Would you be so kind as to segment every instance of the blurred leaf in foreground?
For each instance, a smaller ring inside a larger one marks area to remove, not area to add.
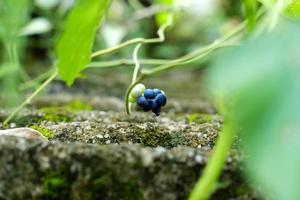
[[[225,117],[230,125],[240,127],[244,150],[247,156],[245,162],[247,170],[246,175],[260,188],[263,195],[269,199],[290,200],[300,199],[300,158],[299,154],[300,150],[300,59],[299,55],[300,49],[300,25],[298,22],[282,21],[277,28],[271,33],[259,37],[249,41],[239,47],[230,50],[219,57],[209,74],[209,83],[214,90],[223,95],[221,101],[226,104],[226,110]]]
[[[66,82],[69,86],[72,85],[75,79],[80,76],[80,72],[85,69],[87,65],[90,61],[90,57],[94,40],[95,35],[100,22],[108,7],[110,0],[78,0],[73,9],[69,15],[65,27],[65,31],[60,39],[56,48],[57,60],[57,65],[59,72],[60,77]]]
[[[276,0],[258,0],[258,2],[262,3],[264,5],[268,8],[271,8],[276,2]]]
[[[293,0],[287,7],[285,10],[284,14],[286,14],[284,15],[290,18],[300,20],[300,0]]]

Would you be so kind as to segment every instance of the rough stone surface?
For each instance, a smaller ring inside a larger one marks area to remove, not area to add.
[[[0,138],[0,163],[2,167],[0,171],[0,199],[107,199],[154,200],[158,199],[169,200],[186,199],[188,194],[201,173],[207,159],[208,152],[203,150],[186,147],[177,147],[169,150],[162,147],[151,148],[138,145],[92,145],[76,143],[66,144],[55,142],[43,143],[36,141],[31,141],[21,138]],[[237,161],[233,155],[224,172],[223,179],[227,185],[223,188],[222,198],[218,197],[218,192],[213,199],[225,199],[230,197],[233,199],[243,199],[247,193],[239,196],[235,183],[228,182],[227,180],[240,179],[236,169],[232,163]]]
[[[125,115],[123,97],[131,78],[125,73],[106,73],[100,70],[100,72],[93,71],[88,75],[89,79],[79,79],[72,88],[65,87],[63,83],[56,81],[46,95],[36,99],[8,127],[4,127],[2,123],[10,111],[0,111],[0,129],[22,127],[30,127],[39,131],[47,137],[50,142],[45,142],[15,137],[0,137],[0,200],[5,199],[19,200],[28,199],[71,199],[128,200],[185,200],[201,174],[213,148],[221,127],[222,119],[216,112],[214,106],[203,94],[198,73],[190,72],[183,75],[179,73],[152,78],[144,82],[147,87],[164,89],[168,96],[168,105],[164,107],[160,117],[156,118],[150,113],[134,112],[129,116]],[[242,156],[236,150],[232,150],[222,173],[221,178],[216,187],[216,191],[212,198],[218,200],[244,200],[257,199],[256,193],[251,190],[240,174],[243,172],[240,162]]]
[[[33,129],[29,128],[13,128],[15,129],[0,130],[0,137],[14,136],[15,137],[21,137],[29,139],[38,140],[47,141],[47,138],[45,137],[39,132]]]
[[[57,123],[49,122],[42,122],[39,127],[50,129],[54,134],[53,140],[54,139],[67,142],[68,141],[78,141],[88,143],[106,144],[109,143],[125,143],[129,144],[138,143],[151,147],[162,146],[168,148],[175,147],[179,145],[189,146],[194,148],[198,147],[211,149],[217,137],[220,128],[221,119],[216,115],[214,120],[200,124],[193,123],[189,124],[184,117],[173,119],[163,115],[162,117],[156,118],[151,115],[138,113],[128,117],[124,114],[114,113],[112,112],[94,111],[92,112],[82,112],[77,114],[74,118],[72,122]]]

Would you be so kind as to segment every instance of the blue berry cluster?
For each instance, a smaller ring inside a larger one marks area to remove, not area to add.
[[[156,116],[158,116],[160,115],[161,107],[165,106],[167,102],[167,99],[163,91],[162,91],[158,89],[145,89],[144,92],[144,94],[138,97],[136,103],[137,101],[137,105],[140,106],[143,111],[147,112],[151,110]]]

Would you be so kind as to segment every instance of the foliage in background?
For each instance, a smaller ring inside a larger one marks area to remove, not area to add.
[[[282,199],[299,199],[300,195],[297,189],[300,185],[299,180],[293,177],[298,177],[299,160],[295,152],[299,152],[299,137],[298,133],[300,129],[297,123],[300,119],[299,114],[299,62],[297,54],[300,50],[298,46],[300,33],[299,24],[294,24],[290,22],[283,22],[276,31],[269,29],[270,33],[250,40],[243,45],[223,55],[211,71],[212,87],[217,88],[221,98],[219,102],[226,103],[223,112],[225,119],[224,128],[216,147],[217,150],[219,145],[226,148],[221,148],[220,159],[214,155],[211,160],[216,160],[219,170],[206,171],[212,174],[213,180],[217,180],[226,158],[226,154],[230,147],[232,139],[222,142],[222,138],[234,135],[237,128],[240,128],[244,143],[244,149],[247,154],[246,165],[248,170],[247,175],[259,186],[263,187],[262,193],[267,197]],[[110,1],[106,0],[78,0],[67,20],[64,33],[58,43],[56,50],[58,71],[61,78],[70,86],[90,62],[90,57],[97,29]],[[18,57],[20,27],[24,27],[28,14],[27,0],[9,0],[0,2],[0,35],[7,54],[3,57],[4,62],[0,71],[3,77],[4,95],[9,99],[17,100],[17,87],[21,70]],[[169,64],[161,65],[156,68],[144,72],[144,77],[153,75],[159,72],[169,70],[178,65],[187,64],[206,56],[216,49],[224,46],[227,41],[222,37],[215,42],[180,58],[169,61]],[[271,27],[277,23],[278,17],[288,0],[260,0],[271,11],[266,22],[273,22]],[[256,0],[246,0],[246,13],[251,31],[256,25]],[[56,73],[49,78],[12,114],[8,117],[7,122],[24,106],[56,77]],[[294,0],[285,11],[285,15],[294,19],[299,18],[299,0]],[[172,13],[164,12],[156,15],[156,22],[163,25]],[[215,181],[209,182],[209,190],[204,183],[204,188],[211,192],[215,189]],[[173,0],[157,0],[156,3],[169,5],[173,4]],[[102,50],[108,53],[120,48]],[[193,43],[197,43],[197,47],[202,45],[195,42],[195,38],[191,37]],[[137,52],[134,63],[138,63]],[[138,25],[141,21],[133,21]],[[186,39],[183,46],[187,46]],[[241,38],[237,37],[234,42]],[[208,192],[203,189],[202,193]],[[192,31],[193,36],[196,31]],[[14,102],[10,100],[6,102]]]
[[[0,69],[1,89],[1,93],[5,101],[5,105],[11,107],[16,105],[19,101],[20,97],[18,89],[19,84],[22,78],[27,78],[20,64],[20,60],[19,55],[23,53],[24,43],[24,38],[20,37],[21,29],[25,24],[28,20],[29,15],[30,1],[28,0],[6,0],[4,1],[0,1],[0,39],[4,49],[2,56],[1,64]]]
[[[166,12],[161,12],[157,14],[156,15],[155,17],[156,23],[158,26],[158,27],[162,26],[162,25],[167,23],[167,21],[171,18],[173,18],[173,14],[170,12],[168,12],[164,11]],[[174,2],[174,0],[155,0],[155,4],[162,6],[172,6]]]
[[[57,65],[61,79],[65,81],[69,86],[73,84],[74,81],[77,77],[81,76],[80,72],[86,68],[90,61],[91,57],[90,58],[93,45],[96,32],[99,26],[101,20],[111,0],[78,0],[68,17],[65,27],[65,31],[60,39],[56,48],[57,58]]]
[[[235,48],[221,55],[214,67],[210,69],[209,76],[210,80],[209,84],[213,90],[216,90],[221,100],[225,105],[225,113],[221,113],[225,116],[226,124],[224,126],[237,127],[243,139],[243,147],[246,154],[246,158],[245,162],[247,169],[247,175],[255,184],[265,197],[273,199],[284,199],[289,200],[300,199],[300,181],[299,176],[300,160],[298,154],[300,150],[300,127],[299,123],[300,119],[300,62],[299,58],[300,46],[300,26],[299,22],[283,21],[277,29],[270,33],[250,40],[240,47]]]

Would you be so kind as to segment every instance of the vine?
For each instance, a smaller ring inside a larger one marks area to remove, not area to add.
[[[127,90],[125,97],[126,105],[126,112],[130,114],[128,98],[130,92],[134,86],[146,78],[146,77],[172,69],[175,67],[191,63],[195,61],[203,58],[211,54],[215,50],[222,47],[235,45],[237,40],[239,40],[240,36],[239,33],[244,29],[245,23],[243,23],[238,26],[231,32],[213,42],[213,43],[192,52],[186,55],[174,60],[145,59],[140,61],[138,59],[134,60],[120,59],[121,60],[102,62],[93,62],[88,66],[89,68],[102,67],[110,67],[117,66],[123,63],[135,64],[135,67],[133,79],[134,81]],[[90,58],[94,58],[97,56],[109,54],[133,44],[139,44],[136,46],[141,46],[142,44],[146,44],[163,42],[165,39],[164,30],[172,24],[171,18],[167,23],[161,26],[157,32],[158,38],[147,39],[143,38],[137,38],[130,40],[124,42],[120,44],[113,47],[98,51],[92,54]],[[51,75],[36,89],[34,93],[29,96],[17,109],[10,114],[4,122],[4,125],[7,125],[10,120],[24,107],[31,102],[34,97],[36,96],[48,85],[56,78],[58,74],[56,69],[53,73],[53,68],[48,72],[46,72],[47,75],[52,71]],[[154,64],[158,66],[150,70],[140,70],[140,76],[138,76],[139,66],[141,64]],[[42,77],[38,77],[36,81],[46,78],[44,74]],[[136,47],[135,51],[136,57],[140,47]],[[29,83],[33,84],[34,82]],[[233,38],[231,37],[236,36]]]

